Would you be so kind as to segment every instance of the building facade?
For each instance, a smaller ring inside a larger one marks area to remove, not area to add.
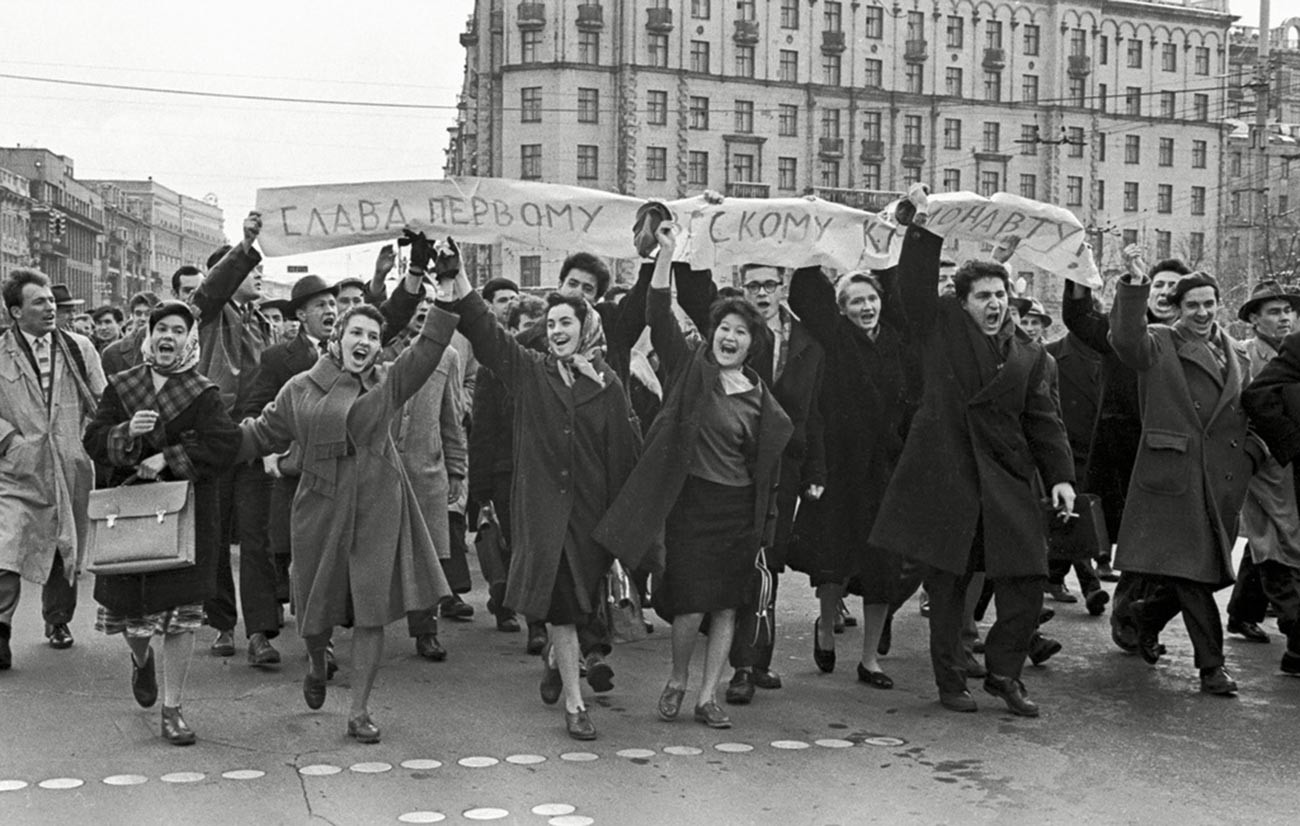
[[[31,259],[29,234],[30,230],[32,200],[30,196],[30,182],[25,178],[5,168],[0,168],[0,281],[6,278],[12,269],[30,265]]]
[[[165,291],[160,279],[150,268],[150,228],[144,218],[142,201],[110,183],[102,182],[97,185],[104,205],[105,231],[102,237],[100,292],[100,302],[124,306],[133,294],[147,290],[163,296]]]

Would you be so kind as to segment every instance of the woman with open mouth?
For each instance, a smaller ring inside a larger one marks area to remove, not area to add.
[[[736,611],[749,603],[754,579],[767,571],[759,550],[773,541],[776,517],[776,486],[781,455],[793,431],[792,423],[755,371],[745,365],[753,342],[765,322],[755,307],[743,298],[721,299],[710,308],[710,331],[704,340],[687,340],[672,311],[670,294],[671,266],[678,228],[667,221],[656,230],[660,247],[645,306],[653,347],[660,358],[666,392],[664,404],[647,435],[644,455],[598,529],[595,538],[617,555],[638,558],[652,551],[662,535],[665,552],[663,579],[655,593],[655,610],[672,621],[672,669],[657,706],[658,717],[667,722],[677,719],[688,686],[690,662],[703,617],[709,617],[708,641],[702,680],[694,709],[694,719],[712,728],[729,728],[732,722],[717,701],[717,690],[732,644]]]
[[[161,636],[161,668],[163,679],[162,738],[175,745],[190,745],[197,737],[181,715],[182,694],[192,654],[196,630],[205,623],[203,601],[215,595],[219,530],[217,476],[232,464],[240,444],[239,430],[227,414],[216,385],[198,372],[199,348],[196,318],[189,306],[176,300],[159,304],[148,316],[149,331],[142,345],[143,363],[111,377],[96,414],[84,435],[84,445],[92,460],[113,468],[110,486],[136,479],[193,482],[195,517],[193,566],[149,573],[96,576],[94,596],[100,606],[95,628],[106,634],[123,634],[132,654],[132,692],[139,705],[148,709],[156,703],[159,692],[153,636]]]

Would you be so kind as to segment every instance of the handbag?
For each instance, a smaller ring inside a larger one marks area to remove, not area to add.
[[[1084,493],[1077,496],[1075,502],[1075,515],[1065,519],[1051,504],[1050,500],[1044,501],[1043,507],[1046,520],[1048,553],[1049,559],[1058,560],[1080,561],[1095,558],[1110,550],[1110,542],[1100,498],[1094,494]]]
[[[95,574],[141,574],[189,567],[195,564],[195,547],[194,490],[190,481],[159,482],[143,485],[131,485],[138,477],[133,474],[120,486],[92,491],[89,500],[88,570]]]
[[[773,575],[766,562],[765,549],[761,547],[755,558],[754,584],[752,594],[755,601],[753,605],[741,610],[754,610],[756,618],[754,636],[751,644],[754,648],[761,649],[769,647],[774,643],[774,616],[771,610],[771,605],[773,586]]]
[[[508,572],[504,559],[505,555],[505,539],[494,508],[489,502],[481,507],[475,539],[475,549],[483,578],[490,585],[505,583]]]
[[[648,633],[646,627],[639,594],[621,564],[615,560],[606,576],[606,608],[608,615],[611,634],[616,643],[635,642],[646,639]]]

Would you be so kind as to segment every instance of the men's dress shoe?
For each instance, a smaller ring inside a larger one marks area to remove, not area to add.
[[[732,725],[730,718],[715,701],[709,699],[707,703],[695,706],[694,717],[697,722],[701,722],[714,729],[729,729]]]
[[[886,616],[876,648],[878,656],[887,656],[891,650],[892,644],[892,631],[893,613],[889,612]]]
[[[1118,573],[1114,571],[1110,563],[1106,562],[1101,562],[1097,564],[1095,573],[1099,580],[1110,582],[1118,582],[1120,578]]]
[[[815,663],[820,670],[825,673],[830,673],[834,671],[836,660],[836,654],[833,648],[828,650],[821,647],[819,634],[820,622],[820,617],[815,621],[814,628],[814,650],[813,654]]]
[[[1230,618],[1227,624],[1227,632],[1243,636],[1247,641],[1259,643],[1270,643],[1270,637],[1257,623],[1239,620]]]
[[[879,671],[869,671],[860,661],[857,666],[857,676],[859,681],[867,684],[879,689],[891,689],[895,686],[893,680],[886,673]]]
[[[309,669],[303,680],[303,697],[308,707],[313,710],[319,710],[324,704],[327,692],[327,679],[322,679],[313,675]]]
[[[11,630],[11,626],[5,623],[0,623],[0,670],[9,670],[12,666],[12,654],[10,644]]]
[[[529,633],[526,645],[526,653],[530,655],[540,655],[547,645],[548,635],[545,625],[541,623],[529,624]]]
[[[235,645],[233,631],[219,631],[217,636],[212,644],[210,648],[210,653],[215,656],[228,657],[235,655]]]
[[[977,711],[977,705],[970,692],[966,690],[956,692],[940,692],[940,702],[943,707],[950,710],[958,712],[973,712]]]
[[[539,685],[539,690],[542,701],[548,705],[554,705],[559,699],[563,689],[562,677],[559,669],[551,664],[552,649],[548,646],[542,656],[544,668],[543,677]]]
[[[592,690],[598,693],[603,693],[612,690],[613,686],[614,671],[599,652],[593,652],[585,658],[586,674],[586,679]]]
[[[196,736],[183,719],[180,706],[172,707],[163,705],[161,716],[161,733],[163,738],[173,745],[182,746],[190,745],[196,742]]]
[[[46,635],[49,645],[53,648],[59,650],[70,648],[74,642],[73,637],[67,624],[65,623],[54,623],[52,624],[46,624]]]
[[[589,715],[588,710],[584,707],[575,712],[565,711],[565,721],[567,733],[572,739],[582,741],[589,741],[597,739],[597,733]]]
[[[755,687],[751,679],[750,671],[737,670],[730,681],[725,693],[725,703],[739,705],[748,705],[752,700],[755,693]]]
[[[250,636],[248,647],[248,660],[250,665],[259,666],[275,665],[281,662],[280,652],[274,647],[264,633],[259,632]]]
[[[1029,657],[1032,664],[1036,666],[1041,665],[1062,650],[1062,644],[1058,641],[1035,632],[1030,644]]]
[[[447,651],[440,643],[436,633],[428,633],[416,636],[415,646],[418,656],[436,662],[444,661],[447,657]]]
[[[1200,692],[1223,696],[1234,694],[1239,690],[1236,683],[1229,675],[1225,668],[1221,666],[1207,669],[1200,669]]]
[[[750,672],[750,682],[757,688],[767,690],[773,690],[782,688],[782,681],[779,675],[767,668],[754,667]]]
[[[1289,675],[1300,676],[1300,655],[1292,654],[1288,648],[1284,653],[1281,659],[1280,666],[1280,670],[1284,673]]]
[[[1055,617],[1056,613],[1054,609],[1046,607],[1039,612],[1038,625],[1043,625],[1051,621]]]
[[[374,744],[380,742],[381,734],[379,727],[372,721],[367,713],[363,713],[355,717],[349,719],[347,725],[347,735],[363,744]]]
[[[673,688],[670,684],[666,684],[662,692],[657,705],[657,713],[661,720],[670,722],[676,719],[679,714],[685,693],[685,688]]]
[[[1153,665],[1157,664],[1165,650],[1159,641],[1159,632],[1149,627],[1142,619],[1143,600],[1135,600],[1131,605],[1132,618],[1136,633],[1137,648],[1139,654],[1146,663]]]
[[[973,653],[969,652],[965,656],[965,661],[963,667],[966,677],[970,679],[976,679],[985,677],[987,673],[985,666],[975,657]]]
[[[1137,632],[1132,622],[1112,616],[1111,625],[1111,636],[1113,643],[1123,651],[1130,654],[1138,652]]]
[[[515,633],[520,631],[521,627],[516,617],[513,613],[502,613],[496,615],[496,627],[499,632]]]
[[[1109,592],[1099,588],[1086,595],[1085,600],[1085,605],[1088,611],[1091,616],[1100,616],[1104,614],[1106,607],[1110,600]]]
[[[985,677],[984,686],[986,692],[1005,701],[1010,711],[1014,714],[1027,717],[1038,717],[1040,712],[1039,707],[1032,701],[1027,698],[1027,692],[1022,682],[1017,679],[991,674]]]
[[[1078,597],[1069,591],[1065,583],[1059,584],[1048,584],[1045,590],[1051,597],[1054,601],[1064,603],[1070,604],[1078,602]]]
[[[452,594],[441,599],[439,603],[439,615],[444,618],[468,621],[473,617],[474,611],[473,606],[466,603],[457,594]]]
[[[132,678],[131,682],[134,698],[141,707],[150,708],[156,703],[158,696],[154,654],[151,646],[147,658],[143,665],[137,665],[132,655]]]

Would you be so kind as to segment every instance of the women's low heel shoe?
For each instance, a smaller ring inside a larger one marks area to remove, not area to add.
[[[674,720],[678,717],[685,693],[685,688],[673,688],[670,684],[666,684],[657,704],[657,711],[660,719],[669,722]]]
[[[830,673],[834,671],[836,660],[836,654],[833,648],[828,650],[821,647],[819,631],[820,627],[820,618],[814,623],[814,660],[819,669],[825,673]]]
[[[188,726],[181,715],[181,706],[171,707],[163,705],[161,715],[161,731],[163,739],[174,745],[181,746],[191,745],[196,742],[196,735]]]
[[[325,702],[327,691],[327,679],[322,679],[315,676],[310,671],[304,676],[303,687],[303,696],[308,707],[313,710],[319,710]]]
[[[347,726],[347,735],[362,744],[372,744],[380,742],[381,736],[380,729],[372,721],[367,712],[349,719]]]
[[[597,733],[586,708],[584,707],[575,712],[565,711],[565,720],[567,733],[573,739],[581,741],[590,741],[596,739]]]
[[[715,729],[729,729],[732,725],[730,718],[715,701],[711,700],[703,704],[695,706],[694,713],[695,720]]]
[[[158,695],[158,687],[156,679],[155,660],[153,652],[151,647],[146,662],[142,665],[137,665],[132,655],[132,677],[131,682],[134,698],[141,707],[150,708],[156,703]]]

